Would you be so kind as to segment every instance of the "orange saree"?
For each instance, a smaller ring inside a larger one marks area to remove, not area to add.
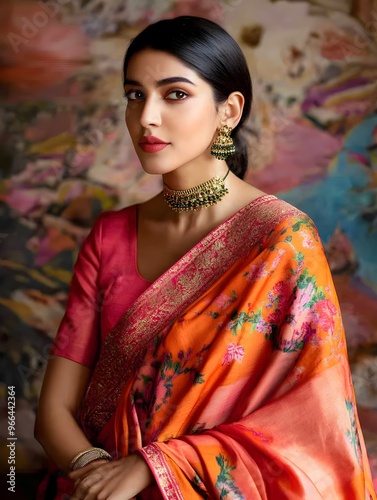
[[[308,217],[290,205],[271,196],[263,196],[242,209],[208,235],[141,295],[106,338],[81,410],[82,425],[94,443],[114,443],[118,453],[123,456],[136,451],[144,456],[157,482],[138,496],[145,499],[311,499],[375,499],[364,443],[357,415],[340,312],[329,269],[316,229]]]

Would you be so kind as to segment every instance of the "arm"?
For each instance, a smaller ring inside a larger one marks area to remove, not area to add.
[[[46,453],[62,470],[67,471],[72,458],[78,453],[92,446],[77,422],[77,415],[80,404],[90,379],[91,369],[72,361],[57,356],[49,361],[46,372],[41,394],[35,429],[35,436],[44,448]],[[138,493],[147,487],[153,480],[153,476],[145,461],[138,454],[133,454],[127,457],[109,463],[105,460],[95,460],[86,466],[68,474],[75,483],[75,495],[82,498],[89,493],[104,491],[115,496],[120,489],[123,499],[126,491],[131,499]]]
[[[91,372],[89,368],[67,359],[58,356],[49,360],[41,393],[35,428],[35,436],[45,450],[46,454],[63,470],[67,470],[72,458],[81,451],[91,447],[92,445],[85,436],[76,419],[77,412],[81,401],[88,384]]]
[[[93,446],[85,436],[76,419],[79,406],[88,385],[99,347],[100,338],[99,315],[100,310],[98,300],[99,294],[99,278],[101,247],[102,223],[103,217],[101,216],[84,242],[75,265],[65,314],[51,349],[52,356],[48,363],[40,398],[35,428],[35,436],[44,448],[47,454],[62,470],[66,470],[76,454]]]
[[[62,470],[67,471],[70,463],[77,454],[94,446],[86,437],[77,420],[78,411],[89,382],[99,349],[100,330],[101,290],[99,275],[101,265],[102,231],[103,216],[100,216],[80,251],[73,276],[66,312],[51,350],[53,356],[48,364],[41,393],[34,435],[44,448],[47,454]],[[146,487],[151,481],[151,473],[144,460],[138,454],[126,458],[110,462],[103,460],[96,460],[68,475],[75,483],[76,493],[81,499],[87,490],[96,483],[96,490],[102,485],[100,478],[106,474],[105,487],[116,488],[117,482],[110,482],[108,475],[116,470],[125,478],[124,488],[131,492],[129,498]],[[99,474],[94,476],[90,473],[98,469]]]
[[[69,477],[75,481],[75,487],[74,498],[84,498],[88,500],[96,500],[99,498],[105,498],[109,500],[129,500],[133,498],[154,482],[154,478],[150,469],[146,462],[140,455],[134,453],[118,460],[99,465],[95,468],[89,469],[90,465],[69,474]]]

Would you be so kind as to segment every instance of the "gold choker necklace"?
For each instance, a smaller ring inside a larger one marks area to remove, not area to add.
[[[224,182],[229,173],[229,169],[222,179],[216,176],[201,184],[192,188],[184,190],[174,190],[164,183],[163,192],[164,199],[165,199],[171,209],[176,212],[191,211],[195,211],[208,207],[217,203],[228,193],[228,189],[225,186]]]

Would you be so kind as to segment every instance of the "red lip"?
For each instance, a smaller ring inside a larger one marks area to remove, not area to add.
[[[170,143],[168,143],[156,137],[152,136],[144,136],[139,140],[139,144],[164,144],[166,145]]]
[[[140,148],[146,153],[155,153],[165,148],[170,144],[167,143],[143,143],[139,144]]]

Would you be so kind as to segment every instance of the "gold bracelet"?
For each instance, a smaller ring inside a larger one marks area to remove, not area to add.
[[[74,457],[70,463],[68,471],[73,471],[83,467],[89,463],[95,460],[100,459],[104,459],[109,461],[113,460],[110,454],[104,450],[100,448],[93,447],[79,453]]]

